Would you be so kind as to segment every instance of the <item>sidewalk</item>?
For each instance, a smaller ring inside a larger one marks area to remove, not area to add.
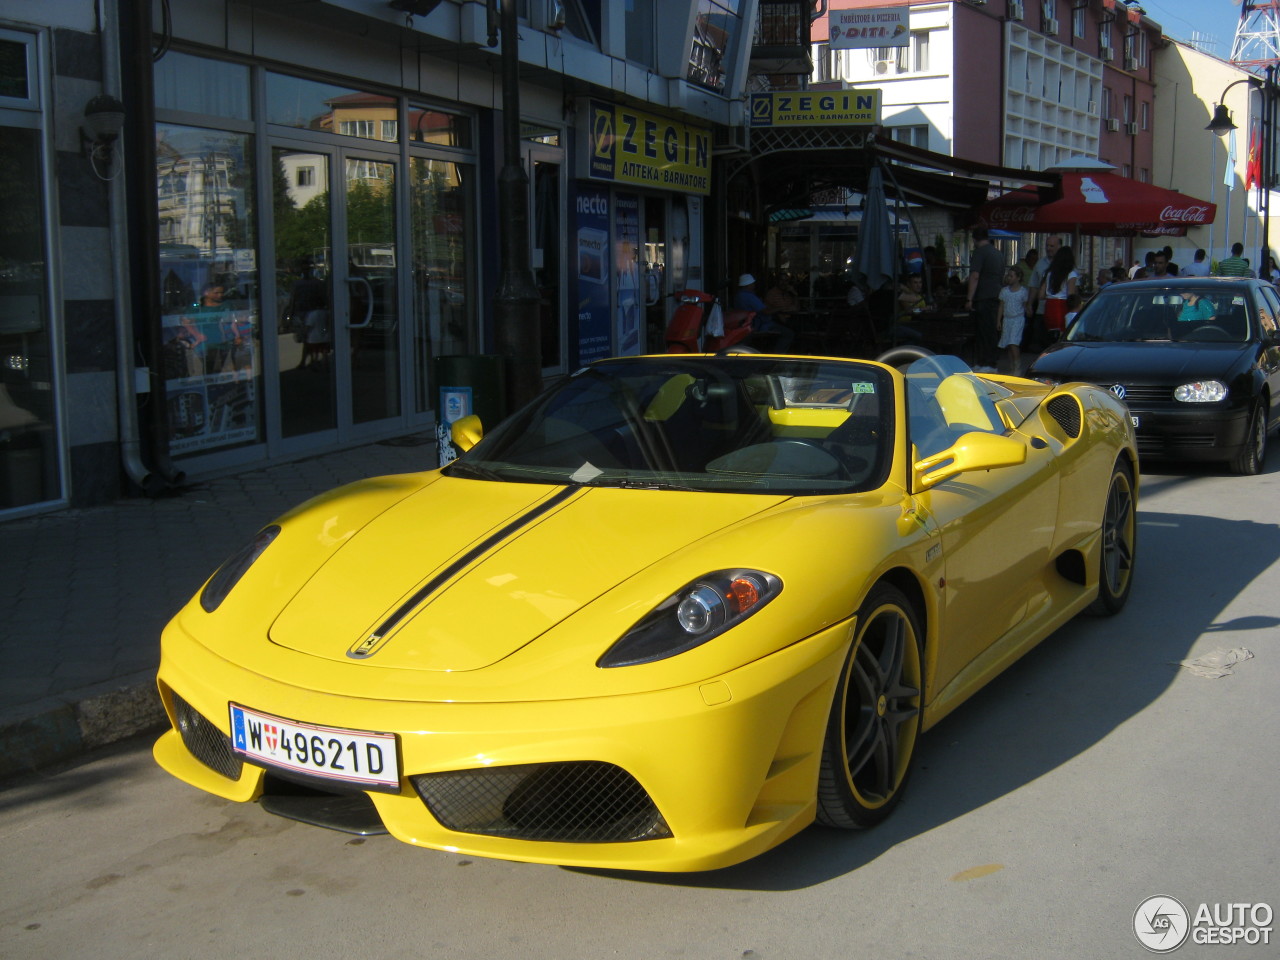
[[[313,495],[346,482],[372,476],[432,469],[438,464],[433,436],[429,432],[195,484],[170,497],[125,499],[106,506],[65,511],[0,524],[0,746],[0,776],[49,764],[164,723],[155,683],[161,628],[224,559],[276,515]]]

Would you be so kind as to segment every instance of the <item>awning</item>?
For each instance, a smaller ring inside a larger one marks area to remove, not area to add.
[[[1096,236],[1185,236],[1187,228],[1214,223],[1217,205],[1171,190],[1099,170],[1062,172],[1059,189],[1036,189],[1030,184],[982,204],[975,211],[976,223],[992,228],[1030,232],[1073,232]]]

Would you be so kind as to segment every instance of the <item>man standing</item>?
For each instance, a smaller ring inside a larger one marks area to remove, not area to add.
[[[1206,258],[1206,251],[1203,249],[1197,249],[1194,255],[1193,262],[1182,268],[1180,275],[1191,277],[1206,277],[1210,276],[1210,266]]]
[[[756,293],[756,280],[752,274],[746,273],[738,277],[738,289],[733,301],[734,309],[752,312],[752,332],[758,333],[772,334],[776,336],[775,351],[779,353],[787,353],[795,337],[794,331],[771,316],[772,311]]]
[[[1045,256],[1038,259],[1026,284],[1031,302],[1029,315],[1028,328],[1024,335],[1024,344],[1029,350],[1038,351],[1049,341],[1044,322],[1044,304],[1039,298],[1039,293],[1051,262],[1062,245],[1062,238],[1058,235],[1050,235],[1045,242]]]
[[[997,318],[1000,294],[1006,262],[998,251],[990,242],[987,228],[978,226],[972,229],[975,245],[971,258],[968,281],[966,306],[976,317],[975,363],[979,368],[984,366],[994,370],[998,361],[998,346]]]
[[[1242,256],[1244,248],[1242,243],[1237,242],[1232,245],[1231,256],[1219,261],[1218,270],[1218,276],[1245,277],[1252,277],[1252,271],[1247,261]]]
[[[1154,252],[1151,263],[1151,272],[1148,278],[1157,279],[1166,279],[1174,275],[1170,269],[1170,265],[1168,257],[1164,250]]]

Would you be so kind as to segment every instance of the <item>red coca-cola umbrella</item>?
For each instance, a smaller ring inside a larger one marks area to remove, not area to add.
[[[1068,170],[1063,172],[1059,188],[1042,191],[1023,187],[988,201],[976,209],[976,222],[989,228],[1023,232],[1068,232],[1097,236],[1185,236],[1188,227],[1211,224],[1216,217],[1216,205],[1172,190],[1120,176],[1105,170]]]

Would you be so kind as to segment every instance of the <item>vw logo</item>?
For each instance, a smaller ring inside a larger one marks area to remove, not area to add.
[[[1114,384],[1108,389],[1112,394],[1119,399],[1124,400],[1126,396],[1126,390],[1123,384]]]

